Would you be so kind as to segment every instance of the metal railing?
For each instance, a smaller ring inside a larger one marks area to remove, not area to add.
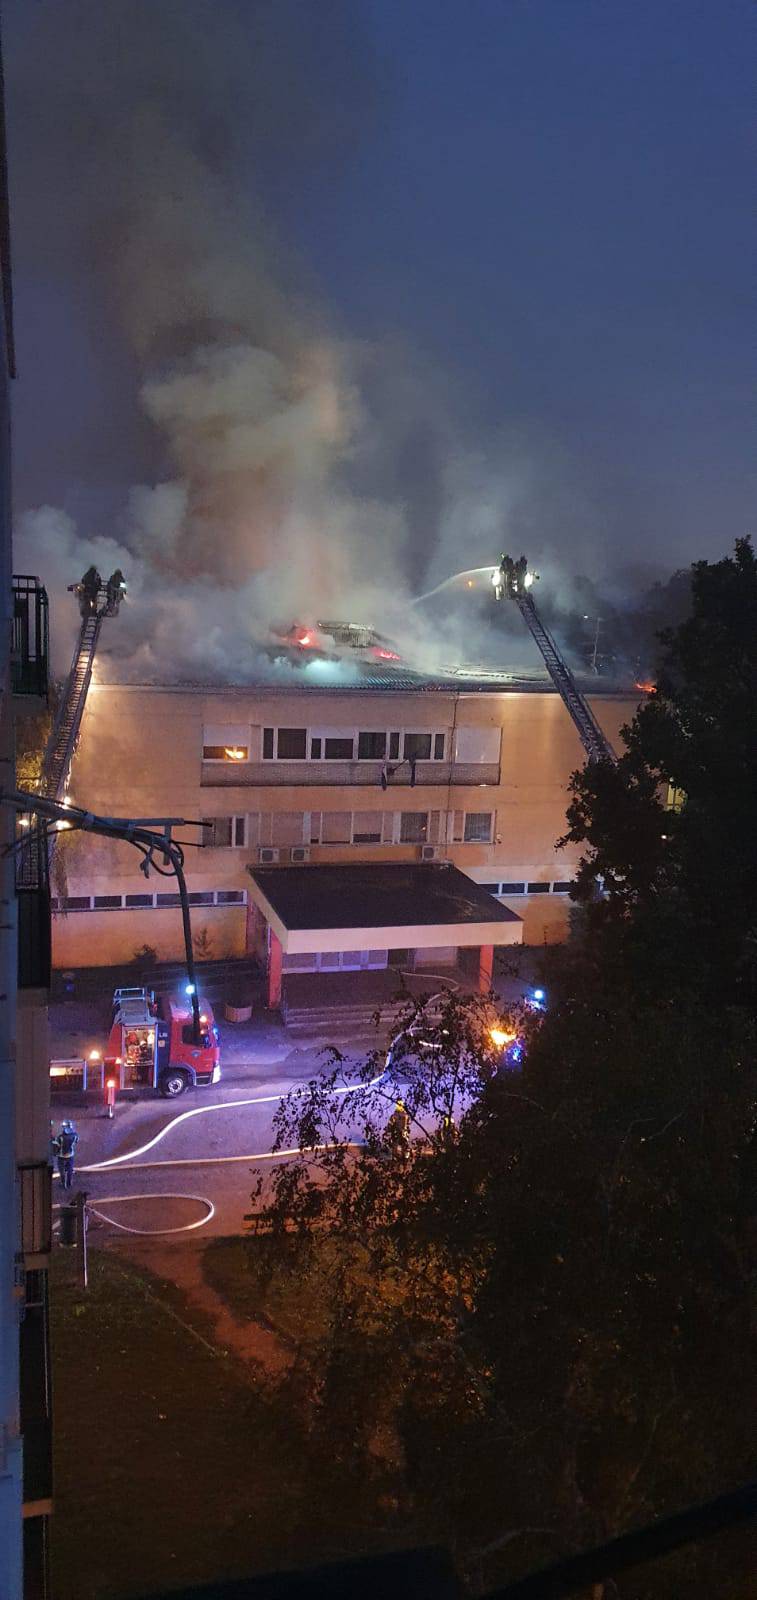
[[[11,638],[11,685],[13,694],[35,696],[47,701],[49,676],[49,639],[48,596],[38,577],[24,574],[13,575],[13,616]]]

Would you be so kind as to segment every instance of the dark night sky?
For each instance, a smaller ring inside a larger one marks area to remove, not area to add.
[[[383,375],[370,399],[390,439],[374,459],[372,489],[414,503],[417,540],[429,557],[436,535],[438,457],[459,437],[506,473],[526,457],[533,504],[520,517],[525,530],[544,514],[552,541],[559,544],[562,509],[567,506],[565,560],[602,569],[640,560],[669,567],[722,551],[752,526],[754,430],[754,231],[753,180],[754,16],[748,0],[321,0],[281,0],[278,6],[218,0],[205,8],[209,106],[228,72],[232,81],[214,161],[241,202],[252,184],[279,239],[288,272],[338,336],[393,352],[394,372],[408,365],[413,415],[405,438],[391,432],[393,384]],[[149,477],[151,444],[137,410],[135,372],[102,305],[73,270],[86,193],[53,154],[54,117],[40,137],[31,134],[35,59],[43,100],[54,68],[64,82],[74,55],[41,63],[46,5],[9,0],[5,8],[19,361],[16,418],[18,508],[49,500],[84,518],[116,504],[128,484]],[[245,98],[224,25],[242,30],[276,87],[264,112]],[[103,383],[113,385],[109,423],[103,420]],[[202,109],[203,76],[188,86]],[[425,565],[417,549],[410,564],[419,578]]]

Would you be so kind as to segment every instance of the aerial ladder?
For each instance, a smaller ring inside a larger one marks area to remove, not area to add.
[[[616,764],[617,756],[580,690],[553,637],[539,615],[531,591],[538,575],[529,570],[526,558],[522,555],[517,561],[503,553],[499,567],[491,574],[496,599],[509,599],[515,602],[541,654],[552,682],[560,695],[577,730],[589,761],[609,761]]]
[[[90,570],[94,577],[88,583],[89,574],[78,584],[69,586],[79,597],[82,621],[71,667],[44,754],[37,793],[46,800],[64,803],[73,759],[92,675],[103,618],[117,614],[126,584],[119,569],[104,586],[94,568]],[[47,880],[48,868],[57,836],[54,830],[47,833],[29,818],[24,818],[26,833],[16,855],[16,886],[18,890],[39,888]]]
[[[63,800],[69,780],[71,767],[93,671],[95,657],[104,618],[117,614],[126,585],[119,570],[104,586],[98,581],[96,587],[87,587],[85,581],[69,587],[80,597],[82,622],[69,674],[43,759],[39,793],[49,800]]]

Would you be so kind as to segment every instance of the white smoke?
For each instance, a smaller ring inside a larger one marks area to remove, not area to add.
[[[547,454],[514,437],[475,451],[459,441],[442,385],[400,346],[371,349],[331,329],[267,224],[256,171],[261,155],[284,173],[326,145],[330,161],[346,161],[372,90],[369,68],[356,74],[353,105],[331,108],[322,26],[333,29],[332,54],[347,38],[351,63],[360,59],[352,5],[305,8],[291,1],[209,6],[196,0],[38,0],[33,7],[10,0],[6,31],[22,251],[55,261],[54,277],[83,316],[94,348],[104,345],[102,410],[114,419],[107,437],[115,483],[124,485],[111,533],[104,535],[62,509],[24,507],[16,523],[16,565],[39,573],[51,593],[55,668],[67,667],[79,618],[67,587],[93,562],[104,578],[118,565],[128,577],[128,600],[102,637],[112,673],[138,678],[211,677],[232,681],[290,671],[265,653],[271,623],[339,616],[396,634],[411,662],[436,671],[457,660],[532,658],[518,623],[486,631],[475,608],[407,609],[412,588],[518,545],[539,562],[557,542],[565,552],[581,518],[575,495],[568,509],[541,469]],[[419,491],[414,463],[423,457],[428,483]],[[57,443],[39,436],[40,452]]]

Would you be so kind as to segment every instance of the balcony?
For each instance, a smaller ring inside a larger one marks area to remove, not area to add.
[[[11,643],[11,681],[13,694],[36,697],[47,703],[49,663],[48,596],[38,578],[30,575],[14,575],[12,580],[14,601]]]
[[[383,763],[379,761],[303,761],[225,762],[203,762],[201,780],[202,788],[229,787],[369,787],[380,789]],[[501,780],[499,763],[474,763],[419,761],[416,766],[415,787],[484,786],[497,786]],[[403,763],[388,782],[389,790],[411,788],[410,768]]]
[[[18,922],[18,989],[49,988],[51,968],[51,920],[47,841],[43,830],[37,822],[29,828],[21,846],[16,853],[16,887]]]

